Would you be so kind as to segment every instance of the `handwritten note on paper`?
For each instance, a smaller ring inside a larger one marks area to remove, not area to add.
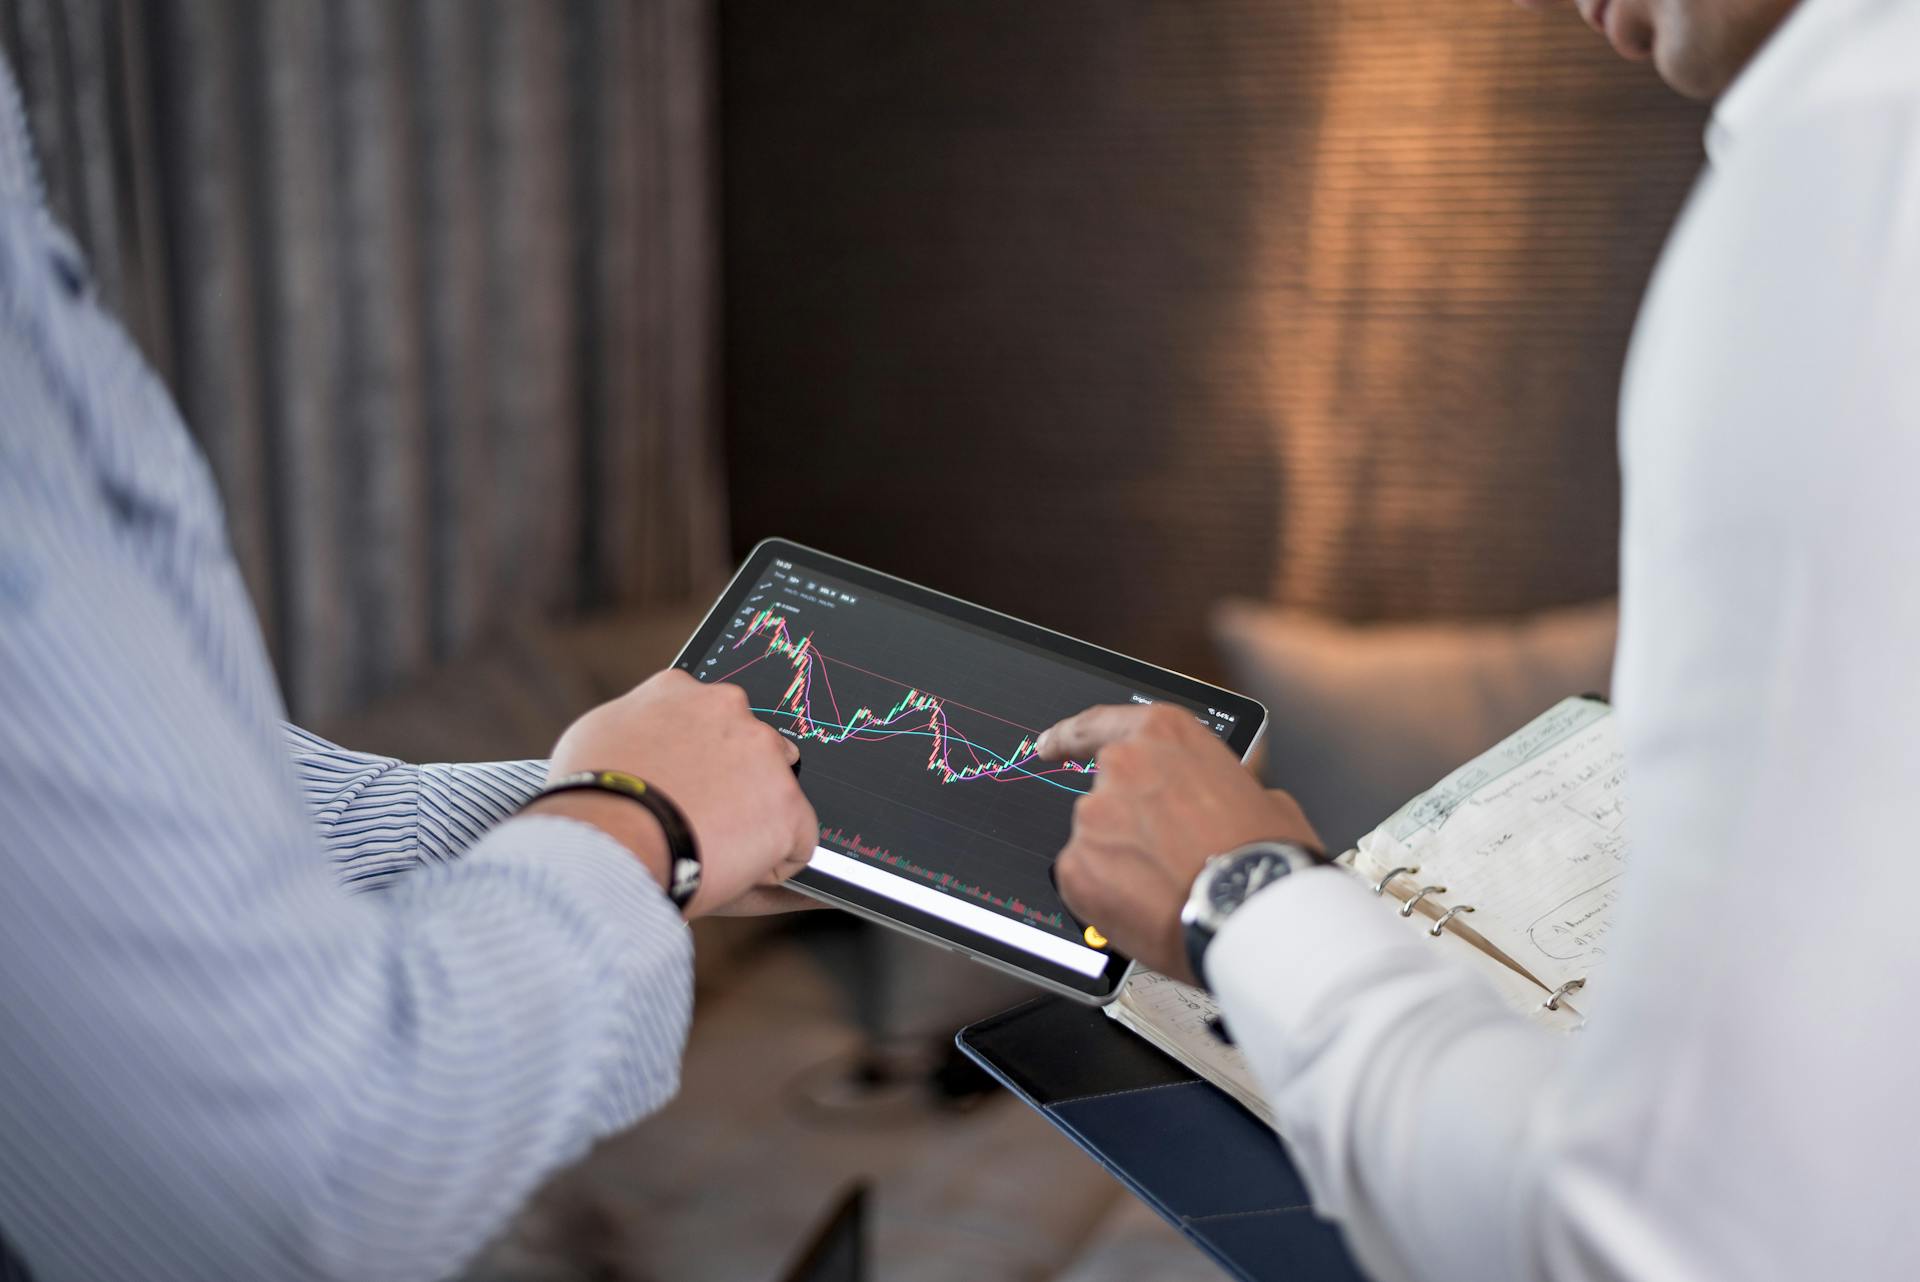
[[[1627,851],[1623,828],[1627,769],[1607,707],[1590,701],[1567,700],[1415,800],[1360,843],[1355,867],[1372,881],[1396,866],[1419,864],[1418,883],[1449,888],[1431,897],[1443,905],[1472,904],[1472,927],[1550,988],[1588,976],[1604,962]]]
[[[1106,1008],[1110,1016],[1227,1093],[1271,1127],[1275,1121],[1271,1110],[1262,1097],[1255,1075],[1240,1050],[1220,1040],[1207,1026],[1207,1021],[1219,1015],[1219,1007],[1209,994],[1142,966],[1131,975],[1120,998]]]

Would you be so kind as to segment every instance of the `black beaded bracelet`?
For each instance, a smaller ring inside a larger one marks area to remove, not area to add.
[[[528,804],[545,797],[572,791],[598,791],[628,798],[645,808],[660,825],[665,839],[669,869],[667,893],[674,906],[684,912],[701,885],[702,867],[697,845],[683,813],[664,793],[640,778],[617,770],[578,771],[555,779],[531,799]]]

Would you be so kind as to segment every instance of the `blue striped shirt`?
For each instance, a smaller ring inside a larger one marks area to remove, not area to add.
[[[422,767],[351,753],[287,726],[206,469],[169,399],[117,325],[91,300],[74,246],[45,213],[12,77],[0,67],[0,878],[0,1235],[38,1279],[433,1278],[457,1269],[505,1220],[545,1174],[672,1095],[690,1012],[691,946],[687,929],[642,865],[598,830],[557,818],[503,819],[541,780],[540,763]]]

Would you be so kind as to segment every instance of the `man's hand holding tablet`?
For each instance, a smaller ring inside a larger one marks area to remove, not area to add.
[[[790,907],[787,896],[768,892],[801,868],[814,850],[819,822],[794,778],[795,745],[752,716],[738,687],[705,686],[679,671],[661,672],[623,696],[593,708],[571,725],[554,747],[548,779],[616,769],[658,787],[683,812],[700,851],[702,870],[700,888],[686,908],[688,916]],[[523,813],[571,818],[601,828],[630,849],[664,886],[668,883],[666,843],[660,825],[632,800],[603,792],[571,791],[539,797]]]

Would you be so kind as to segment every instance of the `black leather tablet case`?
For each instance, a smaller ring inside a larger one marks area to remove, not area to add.
[[[1056,997],[1041,997],[963,1029],[956,1039],[962,1051],[1038,1111],[1233,1275],[1251,1282],[1347,1282],[1362,1278],[1333,1226],[1314,1215],[1299,1177],[1272,1132],[1228,1097],[1093,1008]]]

